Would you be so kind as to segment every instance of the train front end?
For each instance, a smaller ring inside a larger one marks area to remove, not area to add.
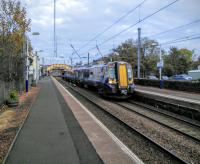
[[[134,85],[133,77],[133,73],[131,65],[125,62],[112,62],[108,64],[108,87],[111,94],[116,96],[116,95],[122,98],[126,98],[129,97],[133,94],[135,86]]]

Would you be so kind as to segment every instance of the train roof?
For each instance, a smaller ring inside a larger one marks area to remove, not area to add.
[[[106,65],[107,64],[100,64],[96,65],[92,65],[91,67],[88,68],[93,68],[102,67]]]
[[[114,62],[109,62],[106,64],[100,64],[89,66],[78,67],[73,69],[73,71],[76,70],[86,70],[92,68],[97,68],[101,67],[111,64],[118,62],[116,63],[126,63],[128,62],[120,61],[112,61]]]
[[[97,65],[87,66],[75,68],[72,70],[81,70],[93,68],[102,67],[106,65],[104,64],[101,64]]]

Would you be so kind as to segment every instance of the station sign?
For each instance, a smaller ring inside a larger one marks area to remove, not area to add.
[[[163,68],[164,64],[163,60],[159,60],[161,61],[157,62],[157,68]]]

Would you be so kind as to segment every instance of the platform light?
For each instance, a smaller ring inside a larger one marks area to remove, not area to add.
[[[32,35],[40,35],[40,33],[38,32],[33,32]]]

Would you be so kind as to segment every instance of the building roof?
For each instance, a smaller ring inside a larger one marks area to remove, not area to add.
[[[187,72],[193,73],[194,72],[199,72],[200,74],[200,70],[191,70]]]

